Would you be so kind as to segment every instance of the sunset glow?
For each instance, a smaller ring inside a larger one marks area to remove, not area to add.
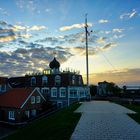
[[[0,0],[0,75],[10,77],[23,75],[27,72],[41,71],[48,67],[49,63],[55,55],[60,62],[62,70],[68,68],[80,71],[85,80],[86,74],[85,43],[84,21],[85,17],[85,13],[88,13],[88,28],[89,32],[92,30],[89,36],[89,68],[90,84],[96,84],[101,81],[111,81],[121,85],[127,84],[128,85],[140,85],[140,38],[140,1],[136,0],[88,0],[22,0],[8,0],[4,1]]]

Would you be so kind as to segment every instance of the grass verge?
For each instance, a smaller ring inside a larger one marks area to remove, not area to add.
[[[140,124],[140,105],[138,104],[132,104],[134,103],[130,104],[126,103],[122,103],[114,102],[117,103],[127,108],[136,112],[136,114],[128,114],[130,117]]]
[[[81,116],[81,113],[74,113],[74,111],[81,105],[78,103],[76,103],[67,108],[62,109],[61,111],[57,112],[50,116],[46,118],[40,119],[42,120],[35,121],[31,124],[23,128],[18,129],[15,133],[3,139],[4,140],[32,140],[30,139],[37,140],[69,140],[71,135],[74,130],[75,127]]]

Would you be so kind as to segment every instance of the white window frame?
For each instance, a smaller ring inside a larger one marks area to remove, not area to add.
[[[61,87],[59,92],[59,96],[62,97],[66,97],[66,88],[65,87]],[[65,95],[62,95],[62,90],[65,90]]]
[[[31,96],[31,104],[35,104],[35,96]]]
[[[31,77],[31,86],[35,86],[36,85],[36,77]],[[32,80],[35,80],[34,84],[32,81]]]
[[[55,85],[60,85],[61,83],[61,76],[60,75],[56,75],[55,78]]]
[[[41,93],[44,94],[46,94],[50,92],[49,89],[50,88],[45,88],[45,87],[41,89]],[[42,91],[47,91],[47,90],[49,91],[45,93],[45,92]]]
[[[47,85],[48,83],[48,77],[44,75],[42,78],[42,85]],[[45,82],[44,83],[44,81],[45,81]]]
[[[51,97],[57,97],[57,88],[52,88],[51,91]],[[54,95],[54,94],[54,90],[56,90],[55,94],[56,92],[56,95]]]
[[[36,96],[36,103],[41,103],[41,97],[40,96]]]
[[[8,119],[11,120],[15,120],[15,112],[13,111],[9,111],[8,114]]]

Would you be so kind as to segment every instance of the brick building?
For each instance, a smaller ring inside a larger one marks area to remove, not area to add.
[[[14,88],[5,93],[0,95],[0,120],[4,121],[19,122],[23,121],[25,119],[36,116],[41,110],[42,108],[42,103],[46,101],[45,99],[40,92],[38,88]]]

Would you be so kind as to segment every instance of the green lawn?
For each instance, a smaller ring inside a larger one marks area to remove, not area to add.
[[[130,104],[122,103],[124,104],[121,103],[117,103],[123,106],[136,112],[138,113],[134,114],[128,114],[130,117],[140,124],[140,105]]]
[[[17,132],[3,139],[4,140],[32,140],[30,139],[37,140],[69,140],[72,133],[76,125],[80,118],[81,114],[79,113],[73,113],[73,111],[77,109],[80,105],[80,104],[76,103],[78,104],[74,104],[67,108],[62,109],[61,111],[57,112],[50,116],[46,118],[40,119],[42,120],[35,121],[31,124],[23,128],[18,129]]]

